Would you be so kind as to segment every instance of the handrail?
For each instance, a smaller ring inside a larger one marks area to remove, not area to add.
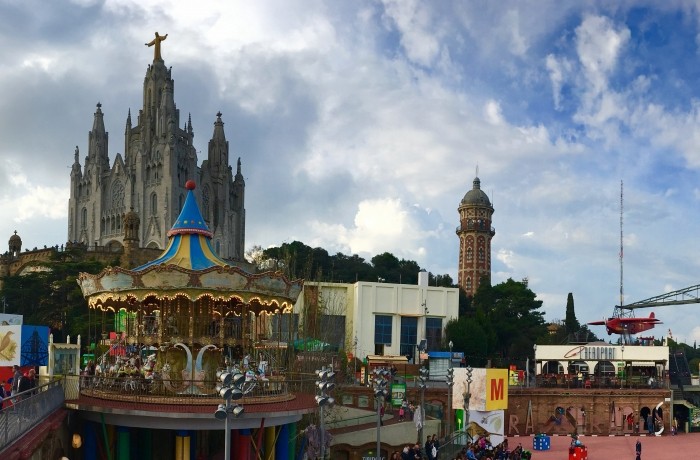
[[[0,413],[0,458],[3,458],[2,451],[21,437],[29,430],[38,424],[56,410],[64,406],[64,378],[55,378],[54,380],[31,389],[2,399],[2,409]]]

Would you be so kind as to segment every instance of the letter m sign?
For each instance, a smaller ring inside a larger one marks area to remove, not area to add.
[[[507,409],[508,403],[508,369],[486,369],[486,401],[485,408],[487,411],[492,410]]]

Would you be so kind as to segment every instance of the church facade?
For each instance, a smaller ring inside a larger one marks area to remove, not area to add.
[[[212,137],[209,141],[207,158],[198,166],[197,152],[193,144],[194,134],[191,118],[181,127],[180,113],[174,102],[174,81],[160,54],[160,43],[166,37],[157,37],[153,63],[148,66],[143,85],[143,104],[134,123],[129,109],[124,135],[124,154],[117,153],[112,163],[109,157],[109,136],[105,129],[103,108],[98,102],[88,137],[87,153],[81,165],[80,151],[76,146],[71,173],[70,196],[68,206],[68,242],[120,252],[126,244],[141,248],[164,249],[168,241],[167,233],[180,212],[187,193],[184,185],[190,178],[197,182],[197,196],[204,220],[213,233],[212,246],[221,258],[237,261],[244,261],[245,228],[244,183],[239,156],[235,173],[229,163],[229,144],[225,136],[221,113],[217,113]]]

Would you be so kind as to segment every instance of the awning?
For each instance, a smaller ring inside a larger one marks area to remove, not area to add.
[[[634,367],[655,367],[656,365],[656,363],[652,361],[648,361],[636,362],[634,361],[630,364]]]

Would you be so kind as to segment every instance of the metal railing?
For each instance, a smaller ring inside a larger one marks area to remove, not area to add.
[[[10,397],[2,399],[2,409],[0,413],[0,452],[34,427],[56,410],[64,406],[64,396],[63,379],[56,379],[50,382]]]

